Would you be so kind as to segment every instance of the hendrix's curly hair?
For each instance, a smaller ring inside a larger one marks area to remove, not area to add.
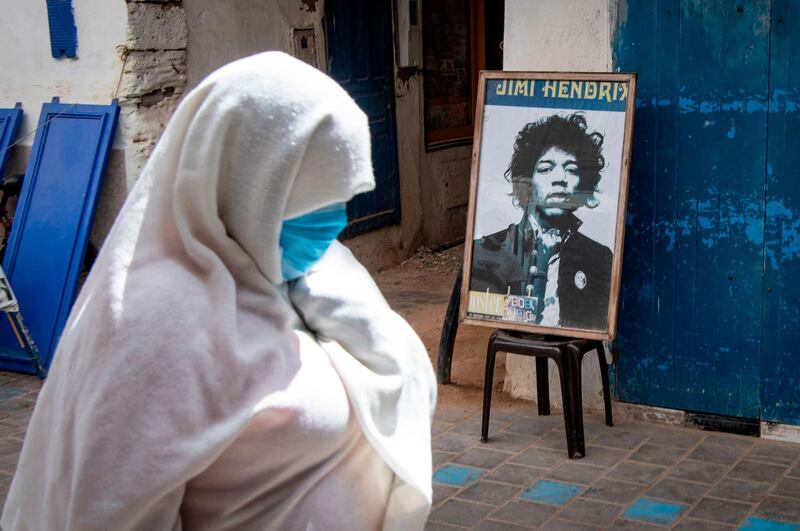
[[[535,164],[547,150],[554,147],[575,155],[580,179],[577,191],[582,192],[590,208],[598,205],[594,195],[601,177],[600,172],[606,166],[602,151],[604,135],[597,131],[589,132],[586,120],[582,113],[577,112],[566,116],[554,115],[526,124],[516,137],[512,159],[503,176],[512,184],[512,197],[515,207],[526,207],[531,197],[532,175]]]

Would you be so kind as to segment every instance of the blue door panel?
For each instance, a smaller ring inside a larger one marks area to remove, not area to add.
[[[638,71],[637,105],[618,337],[617,392],[622,400],[652,405],[752,418],[759,417],[759,358],[761,345],[763,194],[766,161],[769,31],[762,21],[769,15],[769,0],[748,2],[741,12],[735,3],[662,0],[655,2],[627,2],[627,16],[621,21],[615,45],[615,64],[620,71]]]
[[[329,64],[328,73],[346,89],[369,118],[372,144],[372,156],[376,182],[376,190],[356,197],[348,204],[349,224],[345,234],[351,236],[400,222],[400,210],[394,106],[394,94],[391,13],[391,3],[387,0],[374,1],[362,0],[355,1],[331,0],[325,4]]]
[[[771,89],[769,123],[768,164],[766,174],[766,189],[764,305],[764,329],[761,368],[762,379],[761,396],[764,420],[800,424],[800,143],[800,57],[797,52],[800,47],[800,3],[790,0],[775,0],[772,5],[771,24]]]
[[[43,363],[48,366],[72,305],[88,239],[102,176],[108,157],[119,111],[119,106],[50,104],[44,104],[3,265],[20,304],[21,311],[42,356]],[[29,363],[6,322],[0,323],[0,368],[30,371]]]
[[[0,109],[0,178],[10,155],[10,150],[9,146],[14,142],[20,125],[22,120],[23,111],[19,103],[15,108],[9,109]]]

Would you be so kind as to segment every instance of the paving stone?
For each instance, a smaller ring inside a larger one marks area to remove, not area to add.
[[[707,440],[699,444],[687,457],[690,459],[724,465],[733,465],[746,453],[746,449],[711,443]]]
[[[453,526],[436,522],[427,522],[425,527],[425,531],[447,531],[462,530],[466,528],[458,526]]]
[[[434,414],[434,421],[438,420],[450,423],[457,423],[467,418],[471,414],[471,409],[461,407],[442,404],[438,404]]]
[[[507,451],[516,453],[526,448],[532,444],[534,438],[530,436],[517,434],[504,431],[500,431],[494,433],[490,431],[487,442],[482,446],[488,449]]]
[[[540,448],[535,446],[527,449],[510,460],[515,463],[545,468],[551,468],[562,461],[566,458],[566,452]]]
[[[588,499],[579,498],[567,506],[559,515],[560,518],[598,526],[605,526],[615,519],[622,509],[621,506]]]
[[[554,469],[548,477],[561,481],[587,485],[593,482],[602,476],[608,471],[604,468],[598,467],[572,462],[566,462]]]
[[[548,471],[544,469],[512,464],[504,464],[491,472],[486,478],[493,481],[527,487]]]
[[[480,441],[478,436],[472,436],[456,433],[448,432],[432,440],[432,449],[438,451],[456,453],[461,453],[470,448]]]
[[[21,450],[23,442],[22,440],[17,438],[11,437],[7,437],[0,440],[0,456],[5,456],[14,454],[18,454]]]
[[[631,452],[630,450],[608,448],[592,444],[587,446],[586,456],[581,459],[581,463],[605,467],[609,468],[624,460]]]
[[[682,503],[690,505],[696,502],[705,494],[708,489],[708,485],[667,477],[661,480],[652,487],[646,494],[647,497]]]
[[[476,421],[465,421],[455,424],[450,431],[454,433],[458,433],[466,435],[470,435],[480,437],[481,431],[481,420]],[[489,436],[500,431],[505,427],[506,423],[490,421],[489,426]]]
[[[610,526],[606,528],[610,531],[627,531],[656,530],[663,531],[664,527],[644,523],[644,522],[619,518],[613,522]]]
[[[434,469],[435,469],[448,462],[459,454],[446,452],[432,451],[432,464]]]
[[[458,465],[448,464],[435,471],[433,475],[433,482],[441,484],[459,487],[467,486],[480,478],[486,471],[481,469]]]
[[[800,479],[787,478],[783,478],[775,488],[773,489],[772,494],[782,496],[800,498]]]
[[[728,478],[724,478],[709,492],[709,496],[720,498],[752,503],[760,501],[767,493],[770,488],[770,484],[761,482],[746,481]]]
[[[451,499],[432,511],[430,516],[430,520],[436,522],[446,523],[469,527],[473,526],[494,509],[492,506]]]
[[[700,500],[694,508],[690,511],[689,516],[691,517],[714,521],[734,525],[739,524],[751,510],[752,505],[750,504],[706,497]]]
[[[460,490],[459,487],[448,486],[443,484],[433,483],[433,505],[434,507],[438,505],[445,500]]]
[[[26,430],[28,425],[30,421],[30,413],[23,413],[2,417],[2,424],[7,425],[16,426],[22,430]]]
[[[532,501],[542,503],[561,506],[565,505],[576,496],[581,493],[583,489],[580,485],[546,480],[539,480],[520,494],[521,498]]]
[[[671,466],[679,462],[686,452],[684,449],[662,446],[657,446],[649,444],[644,444],[635,452],[629,458],[629,460],[643,462],[656,465]]]
[[[541,504],[524,500],[513,500],[490,515],[491,519],[503,521],[525,526],[545,521],[553,515],[559,508],[558,506]]]
[[[493,469],[513,455],[511,453],[489,450],[482,448],[473,448],[453,459],[454,463],[487,469]]]
[[[24,428],[13,424],[7,424],[1,421],[0,422],[0,437],[5,437],[14,435],[23,434],[24,432]]]
[[[767,496],[755,509],[754,514],[772,519],[785,521],[800,524],[800,503],[795,499],[771,496]]]
[[[593,441],[593,444],[607,447],[632,450],[648,440],[650,436],[646,434],[640,433],[617,430],[612,430],[601,435]]]
[[[603,420],[595,418],[584,416],[584,430],[585,442],[594,442],[601,436],[613,432],[615,428],[606,426]]]
[[[686,531],[731,531],[735,529],[735,527],[728,525],[710,521],[691,518],[685,518],[672,528],[673,530]]]
[[[663,474],[665,468],[647,464],[624,461],[611,470],[606,477],[630,482],[645,484],[651,484],[655,482],[657,478]]]
[[[13,474],[16,470],[17,465],[19,458],[19,453],[15,453],[0,457],[0,471],[2,471]]]
[[[787,467],[780,465],[773,465],[766,463],[746,460],[742,460],[728,473],[728,477],[753,481],[772,482],[783,475]]]
[[[545,448],[560,450],[566,454],[567,448],[566,436],[562,430],[554,430],[533,442],[536,445]]]
[[[431,434],[434,438],[439,436],[447,432],[455,426],[454,424],[438,421],[434,420],[434,421],[431,427]]]
[[[458,499],[482,503],[495,506],[502,505],[517,495],[522,491],[521,487],[481,480],[475,483],[458,493],[455,497]]]
[[[774,464],[791,465],[800,455],[800,445],[794,445],[790,446],[775,443],[761,442],[752,447],[744,458],[759,461],[763,461]]]
[[[754,445],[759,439],[752,437],[719,433],[709,433],[706,438],[706,442],[738,448],[748,448]]]
[[[655,431],[648,441],[649,444],[687,449],[694,447],[706,437],[706,434],[699,432],[693,432],[686,430],[681,430],[661,429]]]
[[[672,468],[668,473],[670,476],[693,481],[710,484],[714,483],[729,470],[726,466],[714,464],[702,461],[684,460]]]
[[[540,437],[551,431],[558,423],[553,417],[536,417],[522,416],[509,424],[504,431],[535,437]]]
[[[606,478],[602,478],[590,486],[582,496],[588,498],[596,499],[613,503],[625,504],[629,503],[642,494],[644,487],[643,485],[613,480]]]
[[[644,498],[640,498],[626,510],[623,516],[628,519],[668,526],[673,525],[680,517],[687,507],[685,505]]]
[[[792,523],[782,522],[751,516],[745,520],[743,525],[738,529],[753,531],[797,531],[800,529],[800,525],[796,525]]]
[[[527,531],[531,529],[530,527],[524,527],[509,523],[487,519],[481,522],[478,526],[473,529],[476,531]]]
[[[492,407],[490,414],[491,421],[492,420],[500,421],[506,423],[512,422],[520,417],[531,409],[527,407],[503,408],[498,408]],[[478,418],[482,418],[482,413],[475,416]]]
[[[571,521],[559,519],[554,519],[549,521],[539,528],[540,530],[547,531],[593,531],[601,529],[597,526],[586,525]]]

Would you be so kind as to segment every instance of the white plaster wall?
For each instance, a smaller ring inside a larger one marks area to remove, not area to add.
[[[223,2],[218,0],[187,0],[182,4],[186,12],[188,28],[188,41],[187,60],[189,89],[193,88],[207,75],[219,67],[234,60],[264,51],[277,49],[291,54],[291,31],[293,27],[315,27],[319,65],[325,70],[325,48],[321,22],[324,11],[322,2],[295,0],[227,0]]]
[[[57,96],[65,103],[86,103],[109,104],[114,96],[122,65],[116,46],[126,44],[127,7],[124,0],[80,0],[73,2],[78,46],[76,59],[55,59],[51,55],[46,1],[0,0],[0,65],[0,107],[12,107],[17,102],[22,102],[24,114],[20,135],[31,132],[37,125],[42,104]],[[31,145],[35,136],[29,135],[20,144]],[[114,147],[121,147],[119,133]]]
[[[535,71],[611,71],[612,65],[611,44],[611,26],[612,18],[611,1],[605,0],[505,0],[504,70]],[[536,391],[535,364],[533,359],[509,354],[506,363],[505,390],[515,397],[535,400]],[[589,353],[584,359],[582,367],[584,410],[603,410],[602,390],[597,356]],[[549,369],[551,404],[561,408],[561,393],[556,365],[551,360]]]

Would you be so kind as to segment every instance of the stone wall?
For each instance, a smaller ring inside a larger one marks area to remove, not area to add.
[[[125,118],[126,166],[129,188],[135,180],[172,114],[186,90],[187,82],[187,29],[186,14],[180,0],[126,0],[128,11],[128,33],[126,45],[119,50],[124,62],[120,92],[120,100]]]

